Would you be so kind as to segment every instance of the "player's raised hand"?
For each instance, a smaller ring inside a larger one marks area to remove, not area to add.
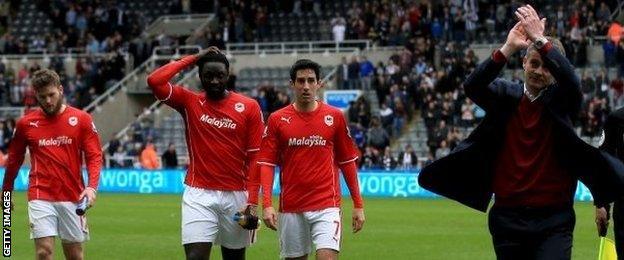
[[[358,232],[363,228],[365,220],[364,210],[361,208],[354,208],[352,214],[352,223],[353,233],[357,233]]]
[[[96,199],[96,190],[90,187],[86,187],[82,192],[79,197],[80,201],[81,200],[86,196],[88,199],[88,207],[90,207],[94,206]]]
[[[263,209],[263,220],[266,226],[271,229],[273,230],[277,230],[277,216],[275,211],[273,207],[268,207]]]
[[[195,55],[198,59],[206,55],[207,54],[212,52],[219,53],[221,52],[219,48],[215,46],[211,46],[207,48],[200,51],[196,54]]]
[[[546,18],[539,19],[539,16],[532,6],[526,5],[517,9],[515,13],[516,16],[520,22],[527,36],[531,41],[535,41],[538,38],[543,37],[544,34]]]

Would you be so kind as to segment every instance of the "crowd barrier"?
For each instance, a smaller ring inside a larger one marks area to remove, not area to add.
[[[185,171],[181,170],[154,170],[154,171],[130,169],[106,169],[101,172],[99,188],[99,192],[138,193],[150,194],[153,193],[181,193],[184,188],[183,180],[184,182]],[[418,172],[388,171],[361,171],[358,176],[360,184],[361,194],[366,197],[423,198],[437,198],[438,196],[420,187],[417,181]],[[19,173],[15,181],[15,190],[26,190],[28,183],[28,168],[22,168]],[[576,190],[575,199],[578,201],[591,201],[592,197],[586,186],[579,182]],[[349,194],[343,179],[341,177],[341,186],[342,194],[347,195]],[[275,181],[273,189],[273,194],[279,194],[279,181]],[[1,169],[0,175],[3,179],[5,169]],[[275,180],[280,180],[276,174]],[[86,171],[84,174],[86,180]]]

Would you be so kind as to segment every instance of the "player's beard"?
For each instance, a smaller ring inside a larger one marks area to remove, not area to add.
[[[44,103],[39,102],[39,104],[42,109],[46,115],[51,116],[57,114],[61,108],[63,104],[63,98],[59,98],[58,102],[51,107],[50,108],[46,107]]]

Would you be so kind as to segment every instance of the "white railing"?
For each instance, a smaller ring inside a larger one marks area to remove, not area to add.
[[[258,55],[273,54],[289,54],[294,52],[301,53],[326,53],[352,52],[355,50],[363,50],[371,48],[371,42],[368,40],[346,40],[341,42],[331,41],[318,41],[284,42],[260,43],[230,43],[226,44],[226,52],[233,55],[240,54],[254,54]]]
[[[180,58],[182,55],[195,54],[201,51],[201,46],[197,45],[183,45],[178,47],[170,46],[158,46],[154,48],[152,52],[152,56],[173,56],[174,59]]]
[[[210,13],[208,14],[190,14],[172,15],[168,15],[160,16],[147,27],[145,31],[149,32],[150,31],[157,27],[161,24],[165,24],[173,22],[191,22],[198,19],[205,19],[205,22],[197,28],[203,28],[214,18],[214,14]]]
[[[41,60],[49,62],[52,57],[61,57],[65,59],[73,59],[89,57],[104,57],[110,55],[110,53],[63,53],[49,54],[44,52],[40,54],[9,54],[1,55],[1,61],[6,64],[10,60],[19,60],[23,63],[25,63],[29,60]],[[128,60],[129,54],[126,52],[122,52],[122,56],[123,55],[127,61]]]
[[[25,111],[25,107],[0,107],[0,117],[3,118],[11,117],[16,119],[21,117],[24,115]]]

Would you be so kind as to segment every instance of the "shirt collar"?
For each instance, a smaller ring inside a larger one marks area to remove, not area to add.
[[[539,98],[542,94],[544,89],[541,90],[537,95],[533,95],[529,92],[527,88],[526,83],[524,83],[524,93],[528,98],[531,101],[529,102],[533,102]]]

